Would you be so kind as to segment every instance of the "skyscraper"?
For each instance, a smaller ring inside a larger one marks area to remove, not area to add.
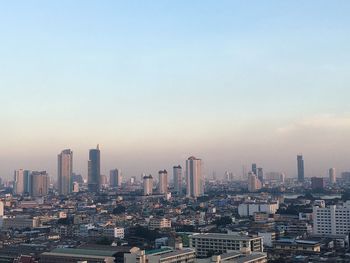
[[[59,194],[64,195],[66,195],[72,192],[72,183],[73,163],[73,152],[69,149],[65,149],[67,150],[63,150],[59,155],[58,153],[58,182],[57,180],[58,186],[58,190]]]
[[[336,169],[334,168],[330,168],[329,171],[329,178],[330,184],[335,184],[336,182]]]
[[[183,179],[182,174],[182,167],[179,165],[173,167],[173,173],[174,189],[177,194],[181,195],[182,193],[182,183]]]
[[[110,171],[110,186],[113,187],[120,187],[122,182],[122,177],[121,170],[119,169],[114,169]]]
[[[252,170],[253,174],[257,175],[257,165],[258,164],[254,163],[252,165]]]
[[[260,182],[263,183],[264,179],[264,177],[263,168],[258,168],[257,171],[257,176]]]
[[[304,163],[303,156],[301,155],[297,155],[297,165],[298,177],[298,181],[300,182],[304,182]]]
[[[187,187],[187,191],[186,193],[188,197],[193,197],[195,198],[199,196],[203,195],[204,191],[203,190],[202,167],[202,163],[201,159],[198,159],[192,156],[191,155],[186,162],[186,175]]]
[[[39,197],[48,195],[49,177],[46,171],[40,171],[42,172],[34,171],[33,171],[30,176],[31,177],[30,182],[31,180],[31,188],[30,195],[34,197]]]
[[[147,175],[143,177],[143,183],[144,195],[152,195],[153,191],[153,177],[151,175],[147,176]]]
[[[99,146],[98,144],[96,149],[90,149],[89,153],[88,170],[88,191],[97,193],[100,189],[100,151]]]
[[[252,172],[249,172],[248,175],[248,191],[250,192],[254,192],[260,189],[261,189],[261,183],[258,179],[256,175]]]
[[[162,170],[158,172],[159,176],[159,193],[162,194],[167,194],[168,192],[168,175],[166,170]]]
[[[14,172],[14,190],[16,194],[20,195],[27,194],[25,193],[29,194],[31,189],[30,188],[30,173],[32,173],[28,170],[19,169]]]

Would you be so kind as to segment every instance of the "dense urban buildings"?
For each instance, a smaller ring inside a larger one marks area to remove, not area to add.
[[[100,189],[101,178],[100,169],[100,151],[99,146],[98,144],[96,149],[91,149],[89,152],[88,171],[88,188],[90,192],[98,192]]]
[[[200,196],[203,195],[203,191],[204,191],[203,187],[202,168],[202,160],[197,158],[193,156],[190,156],[186,162],[186,184],[187,182],[186,190],[187,188],[186,194],[188,197],[192,197],[195,198]]]
[[[72,184],[73,164],[73,153],[70,149],[66,149],[61,152],[58,156],[58,179],[57,177],[58,192],[62,195],[66,195],[72,192]]]

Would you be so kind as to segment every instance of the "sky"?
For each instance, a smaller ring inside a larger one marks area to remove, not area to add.
[[[111,168],[121,168],[126,177],[137,176],[144,172],[156,174],[158,170],[185,163],[186,158],[192,155],[202,159],[205,173],[208,178],[214,171],[220,178],[226,170],[240,175],[244,166],[255,162],[267,171],[285,172],[288,177],[296,177],[296,154],[304,154],[306,176],[326,176],[329,167],[336,167],[338,172],[350,170],[350,112],[349,108],[350,84],[350,1],[296,0],[276,1],[244,0],[215,1],[197,0],[108,1],[70,0],[54,1],[34,0],[10,1],[0,0],[0,177],[12,178],[14,169],[46,170],[54,177],[57,172],[57,154],[68,147],[74,151],[74,170],[86,177],[88,150],[100,143],[102,172],[106,175]]]

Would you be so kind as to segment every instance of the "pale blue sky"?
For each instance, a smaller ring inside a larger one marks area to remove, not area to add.
[[[302,151],[310,164],[305,166],[309,175],[320,175],[332,166],[347,170],[350,145],[347,135],[350,129],[349,101],[350,65],[350,1],[202,1],[22,1],[0,1],[0,95],[1,148],[10,150],[2,151],[0,173],[6,177],[16,168],[47,169],[52,175],[56,174],[56,154],[64,148],[71,147],[75,154],[77,172],[86,173],[87,149],[100,142],[103,152],[103,169],[105,173],[111,168],[121,167],[129,177],[144,172],[151,173],[184,161],[186,156],[193,154],[204,159],[207,174],[215,170],[220,176],[226,169],[240,173],[242,164],[257,162],[268,170],[285,171],[290,177],[295,175],[295,155]]]

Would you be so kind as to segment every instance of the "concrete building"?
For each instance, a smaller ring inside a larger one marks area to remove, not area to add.
[[[168,192],[168,175],[166,170],[162,170],[158,172],[159,178],[159,184],[158,186],[159,194],[167,194]]]
[[[325,183],[325,178],[319,177],[312,177],[311,180],[311,188],[314,190],[322,190],[324,189],[326,184]]]
[[[348,235],[350,232],[350,201],[347,201],[340,206],[333,205],[326,207],[324,206],[324,202],[319,202],[319,205],[315,205],[313,208],[313,233],[323,235],[333,235],[344,234]]]
[[[186,162],[186,177],[187,189],[186,193],[188,197],[190,197],[195,198],[203,195],[204,193],[203,185],[202,170],[202,160],[198,159],[193,156],[190,156]]]
[[[252,165],[252,173],[255,175],[257,175],[257,165],[258,164],[254,163]]]
[[[124,228],[122,227],[115,227],[114,230],[114,238],[124,239],[125,233]]]
[[[255,192],[260,189],[261,189],[261,182],[260,182],[255,174],[251,172],[249,172],[248,175],[248,191],[251,192]]]
[[[148,175],[150,176],[144,176],[143,179],[143,185],[144,195],[147,196],[152,195],[153,191],[153,179],[152,175]]]
[[[3,222],[2,228],[5,229],[22,229],[29,228],[31,229],[39,226],[40,224],[40,222],[39,218],[26,215],[17,215],[19,216],[7,217],[3,217]]]
[[[267,256],[265,253],[257,252],[245,254],[240,252],[233,251],[231,252],[226,253],[219,255],[215,255],[209,258],[197,260],[198,263],[266,263],[267,261]]]
[[[171,221],[169,219],[165,218],[151,218],[149,222],[149,228],[150,230],[161,229],[171,228]]]
[[[58,179],[57,177],[58,190],[59,194],[64,195],[66,195],[72,192],[72,184],[73,164],[73,153],[70,149],[66,149],[61,152],[58,156]]]
[[[276,251],[282,251],[286,253],[298,252],[302,252],[304,254],[312,253],[311,254],[317,253],[316,254],[320,252],[321,245],[319,242],[315,241],[306,240],[286,239],[279,239],[281,240],[274,241],[273,244],[273,249]]]
[[[241,204],[239,204],[238,209],[238,214],[243,217],[248,216],[254,216],[254,213],[262,212],[264,213],[271,214],[275,214],[279,208],[279,204],[276,200],[272,202],[245,202]]]
[[[182,189],[182,183],[183,179],[182,174],[182,167],[179,165],[173,167],[173,173],[174,191],[179,195],[181,195],[183,190]]]
[[[256,236],[251,236],[244,234],[229,234],[207,233],[198,233],[189,236],[190,247],[196,249],[197,256],[202,257],[206,257],[210,253],[226,253],[230,251],[240,251],[245,253],[254,252],[263,252],[263,241],[262,237]]]
[[[19,169],[14,172],[14,190],[15,194],[22,195],[26,193],[30,194],[30,173],[32,173],[28,170]]]
[[[114,169],[110,171],[110,176],[109,185],[112,187],[121,187],[122,181],[122,174],[120,169]]]
[[[334,168],[330,168],[329,171],[329,180],[330,184],[335,184],[336,182],[336,169]]]
[[[304,176],[305,178],[304,171],[304,163],[303,156],[301,155],[297,155],[297,165],[298,181],[300,182],[304,182]]]
[[[46,171],[40,171],[42,172],[37,171],[33,171],[30,175],[31,187],[30,195],[33,197],[39,197],[46,196],[48,193],[49,181],[49,177]]]
[[[4,216],[4,204],[1,200],[0,203],[0,217]]]
[[[129,254],[124,254],[124,263],[194,263],[196,255],[194,250],[189,248],[181,249],[172,249],[167,247],[167,248],[146,251],[142,250],[137,250],[133,251]]]
[[[99,146],[98,144],[96,149],[92,149],[89,151],[88,170],[88,188],[89,192],[98,192],[100,189],[101,174],[100,171],[100,151]]]
[[[257,177],[261,184],[264,182],[264,176],[263,167],[262,169],[261,167],[257,169]]]

